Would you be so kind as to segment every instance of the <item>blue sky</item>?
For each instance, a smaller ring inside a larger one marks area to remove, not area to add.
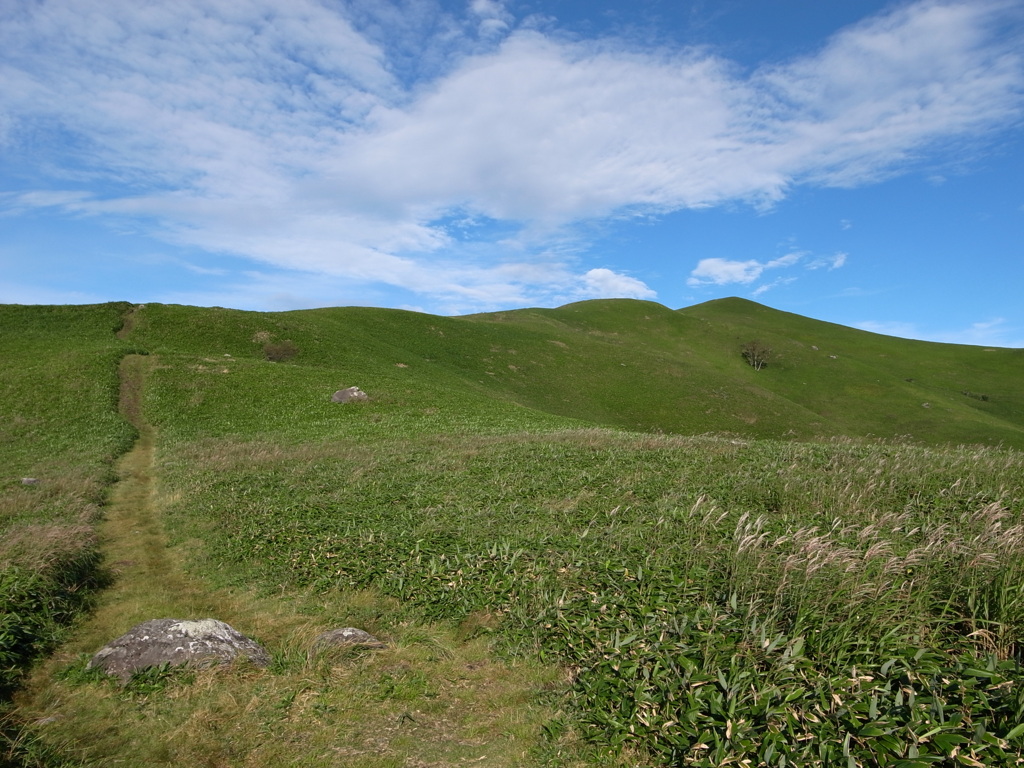
[[[0,303],[164,302],[263,310],[366,304],[453,315],[615,296],[650,299],[675,308],[733,295],[823,320],[909,338],[1024,348],[1024,3],[1019,0],[922,0],[918,2],[783,0],[182,0],[0,0]]]

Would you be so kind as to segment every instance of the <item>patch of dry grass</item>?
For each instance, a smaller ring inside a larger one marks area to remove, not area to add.
[[[456,627],[397,621],[398,604],[368,593],[319,598],[292,594],[285,599],[214,593],[219,616],[232,616],[234,626],[257,637],[274,655],[270,669],[256,669],[243,664],[174,677],[163,690],[131,695],[112,683],[76,673],[59,680],[61,670],[80,672],[93,646],[84,635],[49,662],[20,700],[20,716],[35,724],[36,734],[67,757],[94,765],[347,766],[380,765],[413,766],[534,766],[542,727],[555,713],[551,704],[567,683],[556,669],[525,661],[512,662],[496,658],[485,636],[462,640]],[[378,614],[374,629],[387,644],[385,649],[350,648],[314,653],[310,649],[318,633],[370,612]]]

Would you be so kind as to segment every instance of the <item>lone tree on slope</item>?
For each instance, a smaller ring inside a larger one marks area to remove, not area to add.
[[[742,354],[747,363],[757,370],[760,370],[767,365],[772,353],[770,348],[762,342],[755,340],[745,343],[742,347]]]

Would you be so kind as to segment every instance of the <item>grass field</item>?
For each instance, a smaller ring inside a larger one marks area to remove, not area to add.
[[[115,335],[128,304],[79,307],[0,307],[3,369],[0,403],[0,448],[4,470],[0,483],[0,603],[5,609],[0,621],[0,696],[11,689],[22,666],[37,653],[53,647],[61,627],[87,597],[98,560],[92,528],[100,512],[105,487],[112,481],[111,462],[134,441],[134,430],[117,414],[117,363],[122,353]]]
[[[612,301],[462,318],[354,308],[273,314],[181,307],[5,308],[4,341],[15,338],[3,376],[13,426],[1,446],[10,459],[4,502],[41,495],[51,484],[20,486],[20,475],[86,477],[94,494],[74,519],[80,551],[96,554],[90,532],[114,456],[126,450],[135,431],[116,416],[117,362],[128,350],[148,353],[139,411],[154,429],[155,504],[175,556],[238,618],[256,624],[277,647],[273,672],[241,674],[226,703],[207,676],[142,682],[141,692],[121,694],[82,672],[81,643],[37,676],[20,707],[21,718],[48,722],[30,735],[66,763],[102,764],[130,743],[143,764],[176,764],[205,753],[215,765],[453,765],[480,759],[482,765],[1011,765],[1021,762],[1024,715],[1021,662],[1024,567],[1024,393],[1018,391],[1024,353],[903,341],[824,324],[733,299],[673,312],[648,302]],[[326,665],[301,655],[299,640],[329,618],[358,620],[394,642],[394,650]],[[24,504],[4,519],[7,548],[54,513]],[[374,701],[380,716],[363,732],[347,703],[354,689]],[[757,338],[773,349],[768,367],[756,372],[740,356],[741,343]],[[333,405],[330,392],[354,384],[372,395],[366,403]],[[230,722],[231,748],[212,747]],[[423,745],[463,744],[463,753]]]

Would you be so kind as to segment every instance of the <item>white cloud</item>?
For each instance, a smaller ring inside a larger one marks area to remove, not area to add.
[[[439,305],[479,306],[508,301],[531,303],[598,289],[643,295],[651,289],[621,273],[585,270],[573,248],[554,261],[547,255],[579,222],[614,215],[654,214],[739,200],[768,206],[797,184],[856,185],[899,171],[936,142],[977,137],[1019,115],[1024,87],[1019,27],[1005,24],[1007,4],[996,0],[914,2],[841,32],[816,52],[748,74],[707,50],[640,50],[618,40],[571,41],[521,27],[499,0],[470,0],[462,28],[418,3],[414,17],[424,30],[437,27],[446,65],[431,64],[408,28],[395,33],[358,27],[354,7],[303,0],[282,4],[265,0],[192,0],[171,4],[145,4],[130,0],[41,0],[0,7],[0,115],[5,151],[45,147],[46,184],[8,201],[8,211],[45,206],[99,217],[150,222],[155,234],[177,243],[248,257],[269,268],[315,273],[354,284],[399,286]],[[690,276],[690,285],[752,284],[767,269],[793,266],[799,255],[766,262],[704,259]],[[461,242],[443,224],[455,212],[500,223],[505,229],[475,228]],[[381,1],[374,23],[400,23]],[[515,265],[530,265],[534,278],[509,279]],[[419,60],[430,81],[408,76]],[[470,25],[481,40],[461,39]]]
[[[831,271],[843,267],[847,261],[848,255],[844,252],[838,252],[829,257],[817,258],[807,264],[807,269],[815,270],[825,268]]]
[[[1014,28],[1014,19],[1002,15],[1013,5],[1000,2],[952,2],[924,0],[868,20],[836,35],[819,53],[758,72],[753,81],[791,109],[787,117],[776,111],[776,134],[791,178],[846,187],[872,181],[898,170],[932,142],[948,140],[1019,113],[1020,99],[1009,94],[1021,77],[1021,58],[1008,39],[999,41],[998,24]]]
[[[692,287],[707,285],[749,284],[757,281],[765,270],[792,266],[798,263],[806,254],[799,252],[794,252],[764,263],[755,260],[739,261],[717,258],[702,259],[690,274],[687,284]]]
[[[749,285],[758,281],[767,270],[790,268],[801,263],[806,270],[826,268],[831,271],[842,267],[845,263],[848,254],[839,252],[830,257],[810,258],[811,254],[805,251],[794,251],[780,257],[766,262],[754,260],[738,261],[719,258],[709,258],[700,260],[687,279],[687,285],[691,287],[709,286],[742,285]],[[782,276],[755,288],[750,295],[757,297],[777,287],[793,283],[798,278],[790,276]]]
[[[758,297],[771,290],[780,286],[793,283],[796,279],[795,277],[780,277],[769,283],[764,284],[755,289],[751,294],[753,297]]]
[[[792,252],[783,256],[768,262],[764,265],[766,269],[785,267],[792,266],[800,262],[807,254],[804,252]]]
[[[258,311],[282,311],[333,306],[357,306],[378,304],[380,297],[376,293],[342,279],[306,273],[249,271],[223,282],[215,288],[203,290],[161,290],[157,287],[139,301],[207,306],[243,307]]]
[[[514,18],[505,8],[503,3],[496,0],[472,0],[469,4],[469,12],[479,18],[478,34],[484,38],[492,38],[497,37],[508,31]]]
[[[170,259],[161,259],[161,261],[174,264],[196,274],[210,276],[224,276],[229,274],[228,270],[221,268],[206,267],[192,263],[187,260],[172,258]]]
[[[36,208],[59,207],[72,208],[91,197],[88,193],[77,191],[45,190],[38,190],[16,195],[8,195],[10,207],[15,210],[23,210]]]
[[[483,18],[492,18],[508,15],[503,3],[496,0],[471,0],[469,4],[470,11],[474,14]]]
[[[687,281],[688,285],[693,286],[713,284],[718,285],[725,285],[737,283],[748,284],[757,280],[765,269],[765,265],[755,260],[750,260],[742,262],[717,258],[707,258],[700,261]]]
[[[606,268],[594,268],[583,275],[584,295],[595,298],[625,298],[648,299],[656,298],[656,293],[640,280],[626,275],[620,274]]]
[[[930,340],[940,341],[948,343],[987,346],[1000,346],[1016,348],[1024,348],[1024,337],[1019,330],[1009,326],[1004,318],[994,318],[989,320],[976,322],[963,329],[936,332],[929,335]]]

